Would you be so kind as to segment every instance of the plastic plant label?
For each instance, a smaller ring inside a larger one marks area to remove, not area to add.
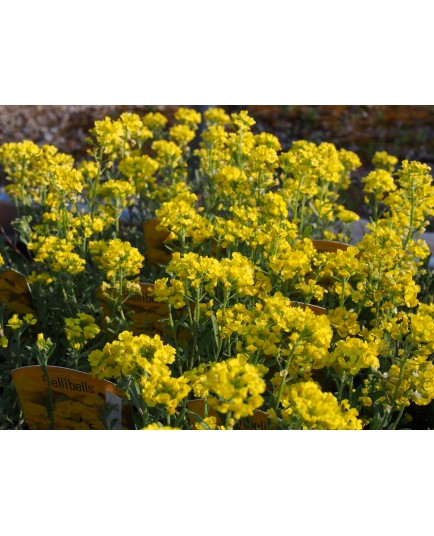
[[[107,390],[105,396],[105,402],[108,409],[108,413],[105,419],[109,429],[112,430],[121,430],[122,412],[122,399],[118,396],[111,392],[112,391]]]
[[[33,305],[33,300],[28,282],[25,276],[17,271],[12,269],[8,269],[0,274],[0,303],[4,303],[7,309],[18,314],[25,314],[29,313],[36,314]]]
[[[313,240],[312,242],[314,247],[320,252],[335,252],[339,250],[346,251],[350,245],[345,243],[335,241],[319,240]]]
[[[144,237],[146,248],[146,258],[151,265],[155,266],[167,264],[171,258],[171,252],[166,248],[165,243],[169,236],[168,231],[160,231],[155,228],[159,225],[159,221],[155,219],[144,223],[143,226]]]
[[[261,429],[266,430],[271,428],[268,413],[258,410],[250,417],[245,417],[236,425],[238,429],[245,430]],[[203,419],[205,416],[205,401],[202,399],[195,399],[187,402],[187,409],[196,414]],[[217,426],[221,426],[224,424],[219,415],[212,408],[208,408],[208,416],[215,417]],[[200,423],[200,420],[194,414],[190,413],[189,417],[190,425],[194,426],[196,422]]]
[[[134,335],[145,334],[151,335],[156,333],[161,334],[165,331],[165,325],[160,321],[167,318],[168,314],[168,310],[167,305],[163,303],[155,302],[152,294],[153,284],[141,283],[141,295],[136,295],[124,300],[124,307],[127,317],[130,322],[130,328]],[[103,311],[106,316],[111,315],[111,310],[109,302],[104,296],[100,288],[97,293],[98,298]]]
[[[122,415],[122,428],[127,428],[131,426],[131,416],[127,407],[122,408],[122,399],[126,399],[126,394],[111,382],[95,378],[87,373],[62,367],[51,366],[43,367],[36,365],[16,369],[11,372],[13,380],[26,421],[30,429],[55,429],[60,430],[83,429],[108,429],[107,419]]]
[[[291,301],[291,306],[295,306],[300,307],[304,309],[308,308],[317,315],[323,315],[327,313],[326,309],[320,306],[313,305],[301,302],[293,301]]]

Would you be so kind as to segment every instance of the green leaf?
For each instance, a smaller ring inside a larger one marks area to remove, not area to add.
[[[309,225],[305,227],[302,234],[302,238],[307,238],[311,236],[313,229],[311,225]]]
[[[212,314],[211,317],[212,324],[214,335],[215,341],[217,348],[219,345],[220,339],[219,335],[219,331],[218,327],[217,320],[214,314]]]

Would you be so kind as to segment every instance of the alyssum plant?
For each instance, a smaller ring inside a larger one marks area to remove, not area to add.
[[[96,378],[110,380],[127,393],[135,429],[249,429],[260,418],[265,429],[392,429],[411,426],[411,408],[428,405],[434,396],[434,308],[430,294],[423,291],[429,247],[420,238],[434,212],[434,191],[429,167],[419,162],[401,161],[383,151],[375,154],[372,171],[363,180],[365,199],[372,209],[369,231],[359,243],[351,246],[350,225],[359,215],[345,208],[344,199],[353,171],[362,165],[356,154],[327,143],[295,142],[283,152],[278,138],[269,133],[252,133],[255,120],[244,111],[230,116],[217,107],[206,110],[198,149],[189,149],[202,118],[194,109],[179,108],[170,123],[162,113],[122,114],[118,119],[97,121],[90,133],[88,158],[78,163],[52,146],[38,146],[30,141],[1,145],[0,158],[8,180],[6,190],[17,208],[16,236],[0,243],[2,272],[13,268],[26,276],[32,292],[33,306],[4,303],[0,311],[2,370],[1,428],[23,428],[24,422],[9,373],[13,368],[40,363],[90,372]],[[142,295],[146,286],[148,308],[134,315],[129,304]],[[66,428],[88,427],[73,413],[59,423]],[[18,240],[26,246],[26,252],[16,246]],[[55,404],[52,417],[61,417]],[[199,163],[193,170],[192,157]]]

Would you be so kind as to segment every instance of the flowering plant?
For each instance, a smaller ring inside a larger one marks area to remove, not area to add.
[[[159,112],[143,116],[124,112],[119,118],[97,121],[90,132],[88,158],[78,163],[52,146],[40,147],[29,141],[1,145],[0,157],[8,182],[6,190],[17,208],[16,235],[0,242],[0,271],[15,270],[26,276],[33,298],[32,306],[6,300],[0,307],[0,347],[2,356],[0,421],[2,428],[23,427],[23,418],[10,376],[12,368],[36,364],[69,367],[115,383],[126,392],[136,429],[237,429],[254,427],[259,417],[272,429],[388,429],[409,426],[414,408],[428,406],[434,397],[434,304],[427,288],[429,246],[420,237],[434,212],[434,189],[428,165],[398,159],[378,151],[372,161],[374,168],[363,180],[364,195],[372,214],[367,233],[358,244],[352,243],[351,223],[360,217],[344,206],[352,172],[362,165],[356,154],[328,143],[297,141],[284,152],[276,135],[252,132],[255,120],[244,111],[230,116],[221,108],[210,108],[202,116],[193,109],[179,108],[171,121]],[[145,296],[150,306],[137,316],[130,304]]]

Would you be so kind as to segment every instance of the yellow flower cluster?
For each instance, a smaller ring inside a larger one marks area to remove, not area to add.
[[[162,404],[169,415],[173,415],[181,401],[187,396],[190,390],[187,379],[183,377],[172,377],[169,365],[175,361],[175,350],[170,345],[164,344],[158,335],[152,337],[145,335],[133,336],[129,331],[124,331],[119,335],[117,340],[104,346],[103,350],[94,350],[89,356],[89,361],[92,367],[92,374],[100,378],[106,378],[137,377],[141,388],[143,400],[149,408]]]
[[[136,192],[146,197],[150,197],[151,193],[156,189],[156,180],[155,175],[159,168],[159,163],[148,155],[140,155],[138,156],[129,156],[120,161],[119,166],[119,170],[134,186]]]
[[[340,338],[343,339],[350,335],[354,336],[358,334],[360,330],[360,326],[358,322],[357,323],[358,317],[357,313],[353,311],[349,311],[342,307],[337,307],[337,308],[329,310],[327,315],[331,325],[337,333]]]
[[[163,203],[160,209],[156,210],[156,216],[158,217],[159,223],[156,230],[163,230],[169,233],[168,239],[177,239],[184,245],[187,238],[191,239],[193,244],[199,244],[213,235],[213,228],[210,222],[196,211],[195,206],[198,197],[193,193],[185,192],[176,196],[171,200]]]
[[[328,351],[332,338],[332,330],[327,317],[322,315],[318,316],[308,308],[304,309],[291,306],[291,301],[280,293],[266,297],[257,302],[253,310],[239,304],[225,310],[221,309],[217,311],[216,316],[221,332],[221,336],[226,338],[235,333],[242,341],[243,352],[267,358],[272,357],[286,363],[290,359],[290,373],[296,375],[300,373],[307,374],[313,369],[320,369],[328,364]]]
[[[365,193],[373,193],[378,201],[384,200],[385,194],[391,192],[395,191],[397,187],[391,173],[383,169],[379,169],[369,173],[366,177],[363,178],[364,188]]]
[[[154,284],[153,293],[157,302],[165,302],[179,309],[185,305],[187,299],[195,295],[198,300],[202,300],[206,295],[215,297],[218,287],[222,289],[222,293],[227,297],[231,294],[241,296],[253,296],[259,291],[255,283],[255,269],[252,262],[237,252],[233,253],[232,258],[225,258],[220,261],[212,257],[201,256],[195,253],[187,253],[183,255],[176,251],[167,267],[167,272],[171,277],[170,281],[166,278],[156,280]]]
[[[48,268],[54,272],[64,272],[75,275],[83,271],[85,266],[85,260],[79,254],[74,252],[74,244],[63,238],[59,238],[55,236],[38,236],[37,240],[28,244],[29,249],[35,252],[35,262],[45,264]]]
[[[75,165],[73,158],[48,145],[40,147],[29,141],[0,146],[0,161],[6,173],[7,191],[18,207],[17,231],[31,254],[14,266],[16,254],[1,243],[0,266],[6,262],[27,274],[32,293],[2,268],[0,286],[8,304],[33,302],[40,318],[53,325],[45,330],[49,347],[24,328],[36,323],[36,317],[19,317],[12,305],[0,320],[0,345],[15,357],[23,346],[47,354],[59,348],[50,359],[74,367],[83,348],[92,339],[97,349],[89,353],[89,365],[94,376],[113,380],[127,390],[139,428],[219,428],[221,418],[226,428],[242,428],[259,409],[279,428],[326,429],[394,428],[399,424],[404,406],[427,405],[434,397],[434,308],[429,292],[431,277],[425,266],[430,250],[421,237],[434,213],[434,188],[428,165],[404,160],[399,166],[397,158],[380,150],[372,159],[373,170],[361,179],[371,219],[366,236],[352,246],[350,226],[359,216],[345,206],[345,196],[353,171],[362,166],[358,155],[327,142],[299,140],[284,148],[273,133],[255,131],[255,119],[246,111],[228,115],[223,108],[209,108],[202,117],[195,109],[178,108],[170,120],[158,111],[142,116],[130,113],[97,121],[91,132],[89,158]],[[198,424],[190,422],[188,404],[194,398],[202,398],[214,417],[205,412]],[[64,337],[69,345],[66,358],[60,355],[65,347]]]
[[[144,125],[150,129],[154,133],[154,137],[164,129],[168,121],[164,115],[159,112],[151,112],[146,114],[142,119]]]
[[[14,330],[16,330],[29,326],[34,325],[37,323],[37,319],[35,318],[33,314],[29,313],[25,315],[21,318],[19,318],[18,314],[13,314],[11,318],[9,320],[7,324],[7,326]]]
[[[372,162],[375,167],[379,169],[384,170],[390,173],[394,171],[395,167],[398,163],[398,158],[392,155],[390,155],[385,151],[377,151],[372,158]]]
[[[167,273],[176,278],[184,284],[185,288],[191,288],[198,289],[202,286],[206,291],[211,292],[217,285],[221,271],[219,262],[216,258],[201,256],[195,253],[187,253],[182,255],[176,251],[167,267]]]
[[[177,144],[181,147],[186,145],[192,141],[195,137],[195,131],[190,128],[187,124],[180,124],[174,126],[170,128],[170,138]]]
[[[306,429],[331,430],[362,430],[362,421],[358,418],[358,411],[354,408],[350,407],[347,400],[339,402],[333,394],[322,391],[320,386],[315,381],[305,381],[285,386],[283,390],[283,395],[281,400],[282,408],[282,414],[284,421],[294,428]]]
[[[428,222],[427,217],[434,215],[434,187],[432,184],[432,178],[430,174],[431,168],[425,164],[404,160],[400,169],[396,172],[398,188],[392,192],[384,199],[384,203],[389,210],[384,214],[385,224],[399,231],[406,247],[415,234],[420,234],[424,232]]]
[[[99,187],[98,194],[106,204],[106,210],[110,215],[110,211],[118,211],[121,209],[126,208],[129,204],[133,202],[132,198],[136,193],[133,185],[126,181],[118,180],[108,180]]]
[[[84,238],[89,238],[97,234],[102,233],[107,226],[110,225],[111,221],[108,217],[104,219],[104,218],[96,216],[93,217],[89,214],[82,214],[77,217],[72,218],[70,222],[72,231],[76,231],[78,235],[80,235]]]
[[[138,114],[127,113],[123,113],[118,120],[113,120],[108,117],[100,121],[96,121],[91,133],[100,147],[103,149],[103,153],[112,157],[120,156],[124,157],[137,147],[140,147],[148,139],[154,137],[151,131],[145,124]]]
[[[165,407],[168,415],[174,415],[180,403],[186,398],[190,391],[190,387],[185,377],[172,377],[170,371],[167,366],[155,361],[146,367],[145,371],[140,380],[140,384],[142,388],[142,397],[147,406],[154,407],[161,404]]]
[[[5,189],[8,194],[17,204],[26,207],[32,207],[36,203],[57,206],[62,199],[74,199],[83,190],[83,181],[81,173],[73,167],[74,161],[72,157],[58,152],[57,147],[46,145],[40,147],[28,140],[22,142],[5,144],[0,147],[0,161],[4,166],[9,183]]]
[[[127,277],[136,275],[140,272],[144,259],[140,252],[128,242],[117,239],[106,241],[91,241],[89,245],[89,249],[93,256],[95,262],[100,269],[104,271],[109,280],[115,280],[119,277]]]
[[[361,369],[366,368],[378,369],[380,365],[377,354],[375,343],[368,343],[367,341],[353,337],[348,337],[344,340],[337,341],[335,348],[330,357],[329,365],[339,373],[345,373],[354,376],[359,373]]]
[[[100,331],[100,327],[96,324],[93,316],[85,313],[78,313],[77,317],[73,318],[65,318],[65,329],[66,337],[72,348],[79,350],[90,340],[96,337]]]
[[[398,406],[404,405],[408,407],[412,401],[417,405],[427,405],[434,397],[434,366],[431,360],[428,360],[422,356],[416,355],[407,361],[404,366],[393,364],[387,374],[387,380],[385,383],[385,389]]]
[[[156,302],[161,302],[166,303],[172,306],[176,309],[180,309],[186,305],[186,290],[182,281],[175,279],[171,279],[168,285],[168,278],[163,278],[155,281],[154,284],[152,293]]]
[[[228,416],[227,425],[232,427],[236,420],[252,415],[264,402],[263,394],[267,386],[262,378],[268,369],[261,365],[248,364],[248,355],[239,354],[234,358],[200,367],[194,370],[188,375],[196,393],[200,393],[206,396],[209,407],[220,413]]]
[[[219,125],[225,125],[230,123],[230,116],[221,108],[210,108],[205,111],[204,116],[205,121],[208,127],[214,124]]]
[[[92,374],[98,378],[117,378],[134,375],[148,369],[154,361],[163,366],[173,363],[175,356],[175,351],[170,345],[164,344],[159,336],[151,337],[147,335],[133,336],[131,332],[125,331],[119,335],[117,340],[106,344],[102,350],[93,350],[89,356],[89,361],[92,367]]]
[[[153,423],[141,429],[144,430],[180,430],[180,428],[168,426],[161,425],[157,423]]]

